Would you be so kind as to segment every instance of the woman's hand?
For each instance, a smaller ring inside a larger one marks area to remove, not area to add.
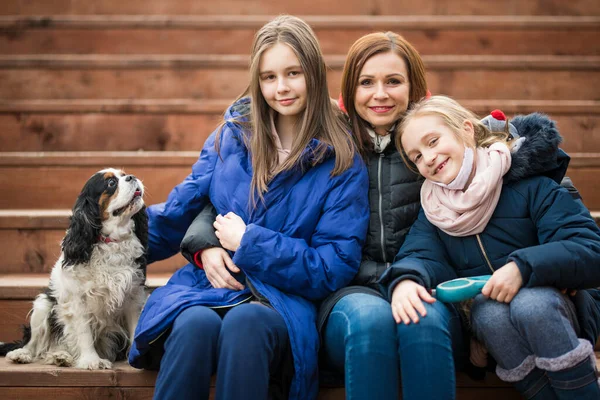
[[[422,317],[426,317],[426,311],[422,301],[429,303],[433,303],[437,300],[432,297],[424,287],[411,280],[404,280],[397,284],[393,291],[392,296],[391,304],[393,316],[397,324],[402,322],[408,326],[411,322],[419,323],[419,317],[417,311]]]
[[[523,283],[522,276],[516,262],[510,262],[501,268],[495,271],[482,290],[483,295],[499,302],[510,303],[521,287]]]
[[[202,250],[201,256],[202,266],[209,281],[214,288],[223,288],[235,290],[241,290],[245,287],[240,283],[231,275],[230,271],[236,273],[240,272],[239,268],[235,265],[227,252],[224,249],[217,247]]]
[[[239,216],[232,212],[228,212],[225,216],[218,215],[213,225],[215,229],[215,233],[221,244],[225,249],[236,252],[239,247],[246,228],[246,225],[243,220]]]

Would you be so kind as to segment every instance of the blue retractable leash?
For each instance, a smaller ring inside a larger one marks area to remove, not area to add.
[[[478,276],[463,278],[459,278],[444,282],[437,286],[434,292],[434,296],[439,300],[446,303],[452,303],[464,301],[472,298],[479,294],[486,283],[491,277],[493,275],[484,275],[482,276]]]

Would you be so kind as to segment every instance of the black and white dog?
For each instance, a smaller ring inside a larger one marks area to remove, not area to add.
[[[48,290],[35,298],[29,327],[25,327],[24,339],[14,343],[0,344],[0,354],[15,363],[30,363],[41,359],[45,363],[87,369],[106,369],[112,367],[112,362],[125,358],[142,308],[147,297],[145,289],[147,238],[147,219],[143,197],[143,185],[136,177],[114,169],[105,169],[94,174],[85,184],[73,208],[70,225],[62,242],[62,254],[52,269]]]

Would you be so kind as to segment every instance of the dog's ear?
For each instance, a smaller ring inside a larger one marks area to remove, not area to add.
[[[136,260],[139,266],[144,272],[144,277],[146,274],[147,257],[148,247],[148,218],[146,210],[146,206],[145,206],[133,216],[133,220],[135,225],[135,229],[134,233],[142,245],[144,250],[144,254]]]
[[[98,203],[91,198],[84,190],[79,196],[73,208],[68,230],[62,242],[62,250],[64,254],[63,267],[89,262],[92,252],[92,246],[97,242],[100,235],[102,225]]]

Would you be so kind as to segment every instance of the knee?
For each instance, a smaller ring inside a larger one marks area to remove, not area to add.
[[[438,300],[432,304],[424,302],[423,303],[426,312],[425,316],[421,316],[418,323],[412,323],[408,325],[401,323],[397,325],[398,334],[401,340],[403,337],[413,335],[422,335],[426,332],[438,332],[442,334],[449,334],[449,326],[451,318],[458,318],[458,315],[454,315],[446,305]]]
[[[194,342],[213,341],[218,338],[222,322],[220,317],[212,310],[208,308],[200,306],[190,307],[181,312],[175,319],[170,336],[182,339],[190,339]]]
[[[538,326],[543,326],[551,315],[561,313],[566,314],[560,292],[556,289],[543,287],[545,288],[522,288],[509,305],[511,322],[515,327]]]
[[[342,329],[336,329],[336,331],[341,331],[345,339],[361,339],[373,336],[380,338],[385,337],[395,337],[395,322],[392,315],[391,306],[387,301],[379,297],[362,293],[357,293],[343,297],[334,307],[328,320],[328,326],[334,325]]]
[[[283,319],[278,312],[262,304],[254,304],[250,303],[237,306],[228,312],[223,320],[220,336],[220,342],[226,343],[230,346],[259,346],[266,343],[273,343],[279,341],[282,336],[287,336],[287,328]]]
[[[494,301],[487,298],[482,295],[477,295],[471,305],[470,314],[470,318],[473,331],[480,340],[484,340],[487,338],[496,338],[500,332],[504,332],[510,324],[509,307],[507,304]]]

